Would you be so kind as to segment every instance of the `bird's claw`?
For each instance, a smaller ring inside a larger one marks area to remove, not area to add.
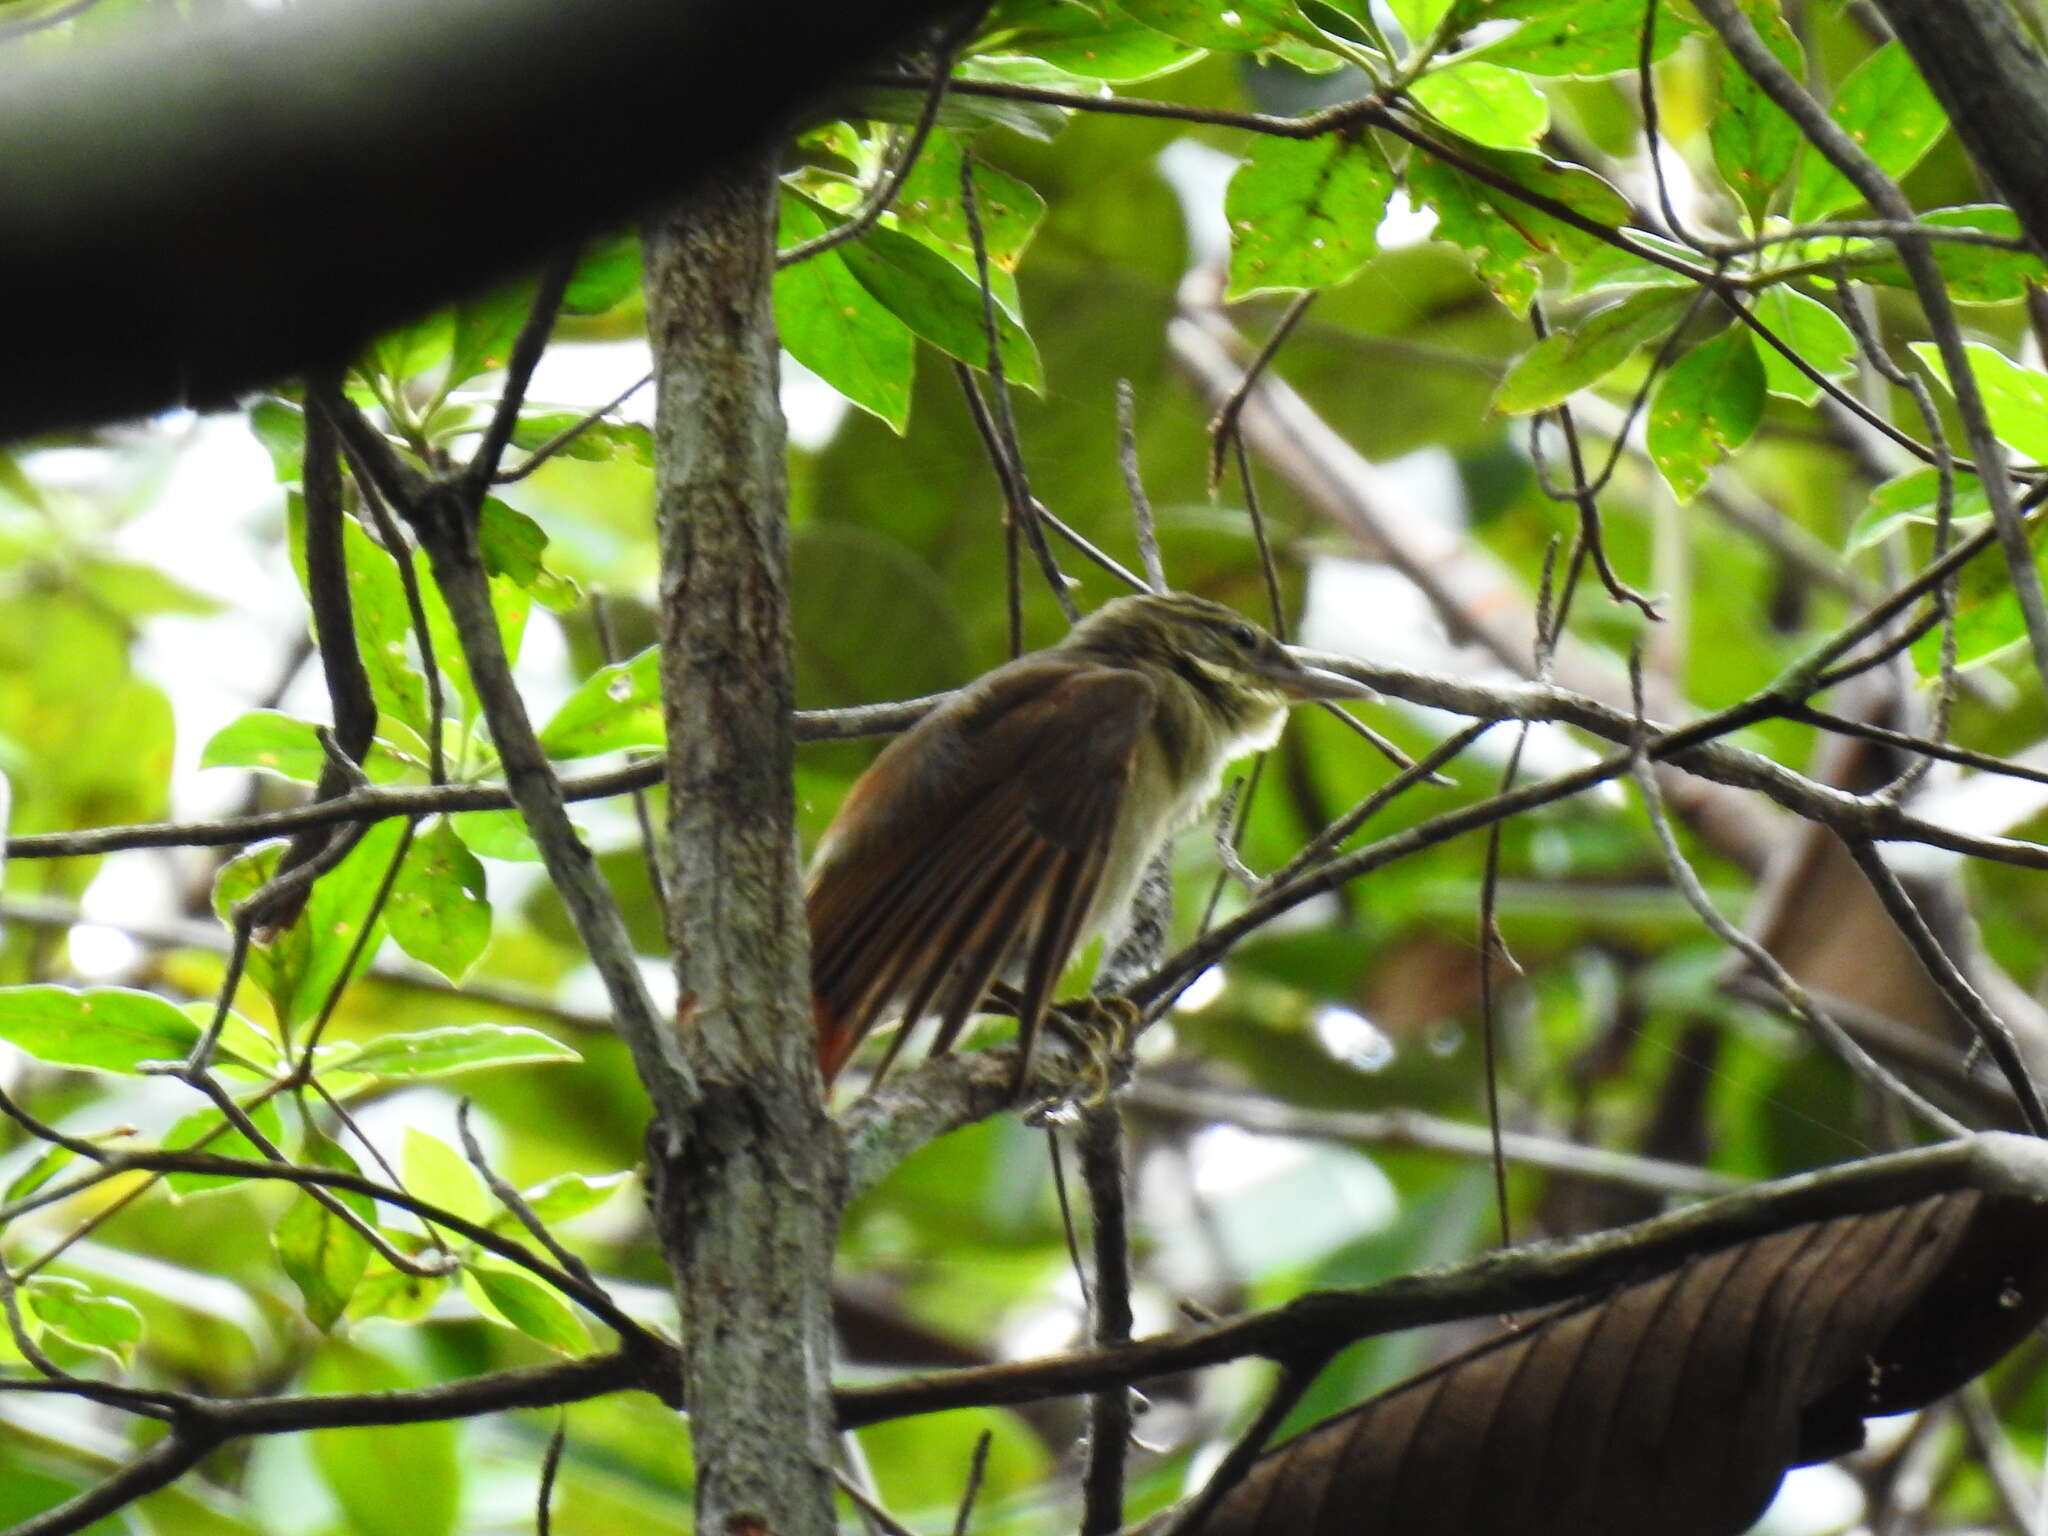
[[[1074,1090],[1068,1097],[1088,1108],[1099,1106],[1130,1081],[1134,1042],[1142,1021],[1142,1011],[1126,997],[1093,995],[1055,1006],[1047,1012],[1046,1023],[1073,1049],[1080,1061]]]

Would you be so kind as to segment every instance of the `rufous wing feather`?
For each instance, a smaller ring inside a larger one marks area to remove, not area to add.
[[[906,1029],[929,1011],[940,1015],[933,1051],[949,1049],[995,978],[1021,971],[1025,1001],[1019,1043],[1027,1062],[1040,1020],[1092,908],[1141,735],[1151,719],[1156,695],[1143,675],[1130,669],[1044,656],[1025,658],[986,676],[890,745],[855,786],[821,845],[807,888],[819,1061],[829,1083],[877,1023],[901,1010]]]

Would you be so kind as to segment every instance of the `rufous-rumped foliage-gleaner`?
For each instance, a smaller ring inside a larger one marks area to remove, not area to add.
[[[819,846],[806,884],[819,1064],[829,1085],[875,1025],[896,1016],[905,1022],[878,1070],[885,1070],[915,1023],[936,1015],[933,1054],[948,1050],[996,983],[1011,988],[1019,1021],[1018,1086],[1029,1075],[1036,1039],[1058,979],[1075,952],[1095,935],[1118,933],[1147,866],[1169,838],[1203,816],[1233,758],[1276,742],[1290,704],[1370,695],[1370,690],[1336,673],[1303,665],[1274,637],[1228,608],[1200,597],[1169,592],[1114,600],[1080,623],[1056,646],[1015,659],[966,686],[885,749],[852,788]]]

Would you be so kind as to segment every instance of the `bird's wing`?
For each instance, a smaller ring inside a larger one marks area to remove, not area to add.
[[[935,1055],[951,1047],[993,980],[1021,963],[1020,1051],[1027,1065],[1038,1026],[1095,897],[1140,738],[1157,701],[1151,682],[1134,670],[1033,657],[996,671],[891,745],[855,786],[823,848],[806,892],[821,1067],[829,1082],[873,1026],[900,1002],[906,1026],[936,1013]]]

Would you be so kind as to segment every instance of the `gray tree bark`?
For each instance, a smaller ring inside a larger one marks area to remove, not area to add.
[[[648,321],[658,367],[657,466],[662,672],[668,743],[667,876],[684,1048],[704,1092],[682,1145],[656,1148],[657,1212],[682,1306],[684,1379],[697,1472],[698,1531],[709,1536],[827,1536],[833,1529],[830,1280],[844,1178],[842,1137],[824,1109],[808,1005],[808,950],[793,830],[792,662],[787,612],[784,429],[777,392],[778,350],[771,302],[777,185],[773,160],[759,157],[708,182],[692,201],[647,226]]]
[[[1998,192],[2010,202],[2035,249],[2048,254],[2048,60],[2012,11],[2008,0],[1877,0],[1878,8],[1909,53],[1948,114],[1960,140]]]

